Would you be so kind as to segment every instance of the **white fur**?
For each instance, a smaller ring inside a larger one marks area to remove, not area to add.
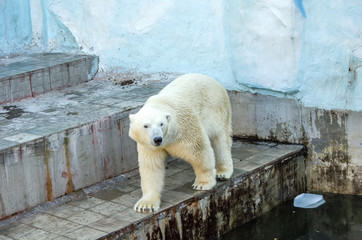
[[[144,211],[159,210],[161,193],[164,184],[165,160],[168,155],[180,158],[190,163],[195,171],[196,177],[193,188],[199,190],[208,190],[215,186],[216,178],[227,179],[232,175],[233,169],[231,154],[231,109],[229,100],[226,90],[215,80],[207,76],[199,74],[186,74],[174,80],[156,95],[149,98],[139,112],[130,116],[131,124],[129,134],[137,143],[141,184],[143,195],[133,208],[137,211]],[[154,141],[162,137],[162,142],[158,146]]]

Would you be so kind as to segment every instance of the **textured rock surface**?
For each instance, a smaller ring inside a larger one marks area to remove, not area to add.
[[[39,51],[83,52],[100,56],[100,69],[104,74],[119,73],[198,72],[210,75],[232,90],[245,90],[277,96],[287,96],[300,100],[305,106],[326,109],[335,109],[362,110],[361,73],[362,58],[361,19],[362,5],[359,0],[339,1],[317,0],[305,1],[301,0],[287,1],[281,0],[259,1],[248,0],[242,1],[233,0],[201,1],[152,0],[132,1],[103,1],[91,0],[86,2],[79,0],[32,0],[20,5],[14,1],[0,1],[0,14],[5,17],[5,21],[0,23],[0,55],[16,53],[20,51]]]

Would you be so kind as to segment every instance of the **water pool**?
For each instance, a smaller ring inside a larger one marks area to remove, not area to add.
[[[314,209],[303,209],[293,207],[293,201],[289,201],[281,205],[267,213],[240,227],[224,235],[221,239],[226,240],[239,240],[243,239],[252,240],[260,240],[264,239],[279,240],[293,239],[304,240],[308,239],[319,240],[330,240],[341,239],[356,240],[362,239],[362,196],[351,195],[323,194],[326,203]]]

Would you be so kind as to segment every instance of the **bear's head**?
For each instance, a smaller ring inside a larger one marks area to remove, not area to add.
[[[168,131],[169,125],[171,118],[171,113],[163,112],[155,108],[146,107],[148,108],[141,108],[141,110],[135,114],[130,114],[130,125],[129,136],[138,143],[143,145],[152,149],[164,146],[165,142],[164,139]]]

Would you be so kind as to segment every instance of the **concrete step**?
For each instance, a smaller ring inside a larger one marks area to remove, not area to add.
[[[42,203],[56,198],[137,168],[137,160],[136,145],[128,136],[128,116],[131,110],[135,111],[140,108],[146,99],[160,90],[166,84],[151,84],[146,87],[140,86],[125,86],[115,85],[109,81],[91,81],[58,91],[52,92],[20,101],[15,104],[3,104],[0,109],[0,219],[36,206]]]
[[[98,57],[87,55],[74,55],[59,53],[38,53],[36,54],[32,54],[9,57],[4,57],[0,58],[0,103],[11,103],[25,98],[32,97],[54,90],[65,88],[83,82],[85,82],[93,78],[98,69]]]
[[[191,165],[179,159],[171,159],[167,165],[165,186],[160,210],[154,213],[135,213],[132,207],[141,196],[140,179],[136,170],[127,174],[123,174],[95,185],[38,206],[31,210],[7,219],[0,221],[0,239],[149,239],[211,239],[219,237],[224,233],[264,213],[304,191],[306,182],[304,157],[305,151],[303,146],[268,143],[249,143],[238,141],[233,143],[233,155],[235,172],[230,180],[218,182],[216,187],[209,191],[194,191],[191,186],[195,177]]]

